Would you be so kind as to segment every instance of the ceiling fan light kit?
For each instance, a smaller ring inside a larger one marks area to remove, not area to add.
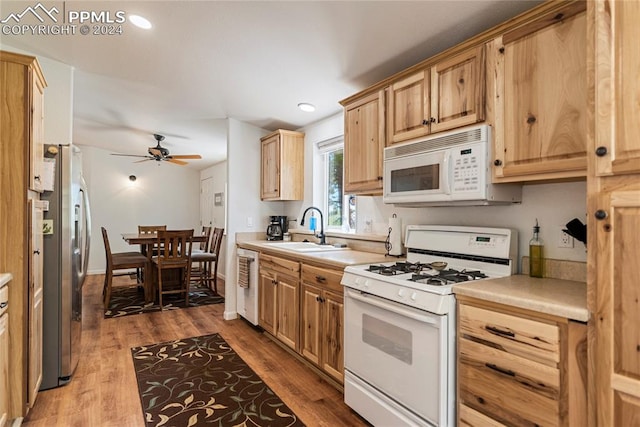
[[[141,160],[134,162],[135,163],[146,162],[144,161],[154,160],[158,162],[165,161],[180,165],[186,165],[189,163],[183,160],[188,159],[196,160],[203,158],[198,154],[176,155],[171,155],[169,150],[159,144],[166,138],[162,135],[158,134],[153,134],[156,141],[156,147],[148,147],[148,155],[133,155],[112,153],[112,155],[145,158]]]

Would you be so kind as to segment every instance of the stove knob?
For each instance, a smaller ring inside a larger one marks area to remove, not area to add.
[[[417,294],[418,293],[414,292],[410,295],[412,296],[410,297],[412,301],[416,301],[417,297]]]
[[[355,280],[355,284],[359,286],[362,285],[365,280],[365,279],[358,277]]]
[[[405,290],[404,289],[400,289],[398,292],[398,296],[400,297],[404,297],[405,293]]]
[[[365,280],[364,283],[364,288],[367,289],[369,288],[369,284],[368,280]]]

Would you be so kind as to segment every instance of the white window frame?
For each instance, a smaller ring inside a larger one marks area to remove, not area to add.
[[[319,177],[321,183],[320,187],[321,191],[322,210],[325,215],[325,231],[355,232],[355,229],[348,229],[349,224],[347,220],[346,229],[344,223],[340,226],[329,226],[328,221],[328,185],[327,187],[329,172],[329,163],[327,160],[327,155],[332,152],[340,149],[344,150],[344,139],[343,135],[341,135],[333,138],[318,142],[316,146],[321,165],[320,169],[322,172]],[[344,219],[344,210],[348,202],[348,196],[343,193],[343,221]],[[343,170],[343,178],[344,176],[344,168]]]

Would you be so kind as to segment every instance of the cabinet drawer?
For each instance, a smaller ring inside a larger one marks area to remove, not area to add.
[[[521,383],[518,375],[495,365],[491,368],[484,364],[480,365],[473,361],[462,359],[459,364],[459,398],[462,403],[509,425],[530,426],[556,426],[559,422],[559,394],[557,390],[547,389],[542,391]]]
[[[461,304],[459,312],[459,328],[461,337],[471,337],[478,341],[484,342],[498,349],[555,367],[557,367],[560,358],[559,349],[559,329],[557,325],[542,322],[513,315]]]
[[[302,268],[302,280],[307,283],[315,285],[325,289],[330,289],[334,291],[342,293],[342,286],[340,283],[343,273],[340,271],[333,270],[305,265],[303,263]]]
[[[460,405],[459,414],[459,421],[458,425],[461,427],[505,427],[504,425],[481,413],[465,405]]]
[[[271,270],[291,276],[295,277],[299,277],[300,266],[298,262],[272,256],[264,254],[260,254],[260,270],[265,269]]]

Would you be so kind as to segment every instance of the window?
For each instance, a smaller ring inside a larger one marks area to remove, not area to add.
[[[355,195],[344,195],[343,178],[343,139],[341,137],[319,143],[318,148],[323,164],[322,184],[323,196],[323,212],[325,212],[326,222],[326,229],[347,232],[355,230],[356,216],[356,210]]]

